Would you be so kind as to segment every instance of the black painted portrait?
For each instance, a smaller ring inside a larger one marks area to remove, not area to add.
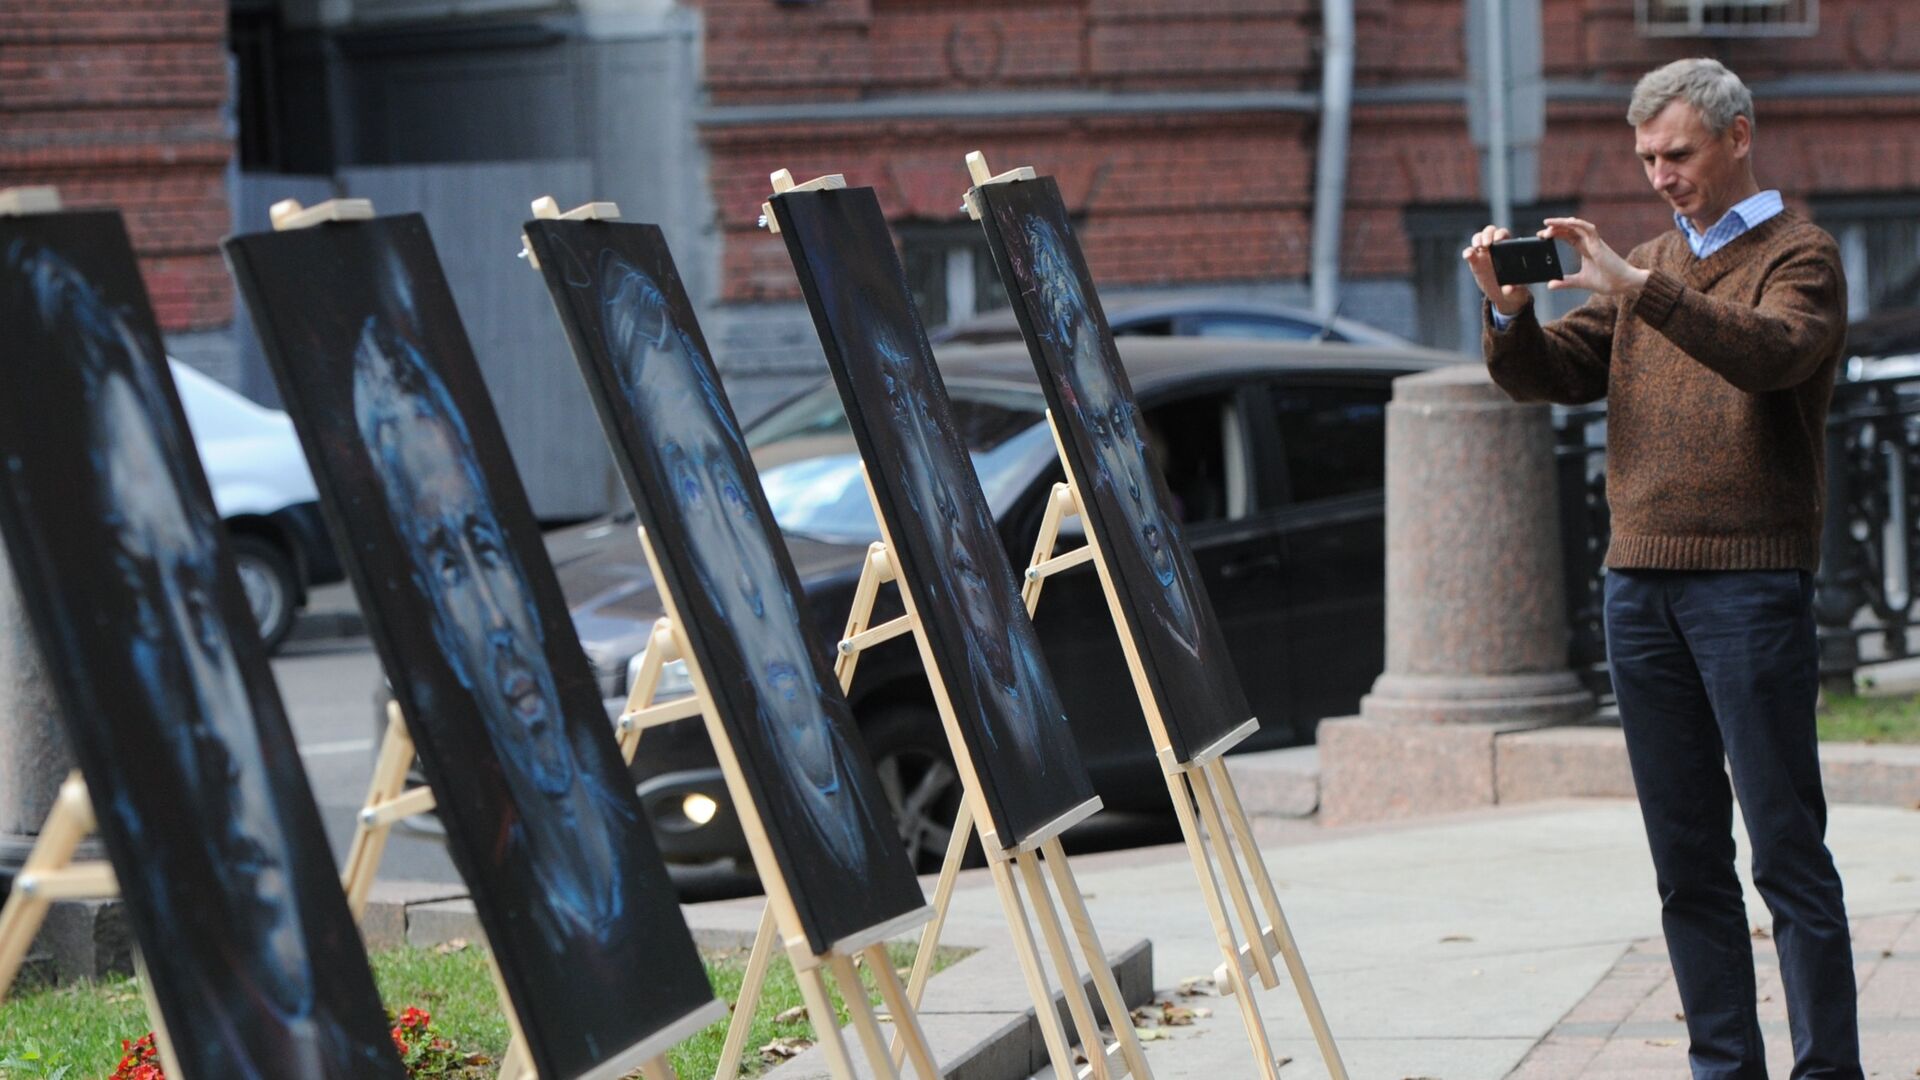
[[[877,199],[869,188],[778,195],[772,201],[904,574],[992,814],[991,827],[1003,847],[1015,848],[1077,812],[1086,813],[1094,791],[1018,587],[1012,565],[965,447]]]
[[[198,459],[120,214],[89,212],[0,219],[0,319],[9,340],[0,357],[0,522],[18,589],[43,654],[174,1052],[192,1077],[348,1079],[403,1076],[298,753]]]

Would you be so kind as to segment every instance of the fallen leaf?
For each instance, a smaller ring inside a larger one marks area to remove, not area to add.
[[[774,1017],[775,1024],[788,1024],[801,1022],[807,1019],[807,1007],[803,1005],[798,1005],[781,1012]]]
[[[800,1037],[783,1037],[775,1039],[759,1048],[758,1053],[762,1060],[771,1063],[779,1063],[797,1056],[814,1045],[812,1040]]]
[[[470,945],[469,940],[462,938],[453,938],[434,947],[434,953],[441,955],[446,955],[465,951]]]
[[[1276,1069],[1283,1068],[1294,1060],[1289,1056],[1282,1055],[1277,1058],[1275,1062]]]
[[[1657,1047],[1671,1047],[1677,1045],[1677,1040],[1673,1039],[1650,1039],[1645,1041],[1647,1045]]]
[[[1756,940],[1768,940],[1771,936],[1770,931],[1765,927],[1754,927],[1751,933],[1751,937]]]
[[[1147,1042],[1165,1040],[1171,1037],[1165,1029],[1156,1027],[1137,1029],[1136,1034],[1140,1041]]]
[[[1450,934],[1439,939],[1441,944],[1452,943],[1469,943],[1475,941],[1472,936],[1463,934]]]
[[[1673,1017],[1674,1021],[1679,1022],[1684,1022],[1686,1018],[1684,1012],[1674,1012]]]
[[[1214,980],[1210,977],[1201,976],[1190,976],[1181,980],[1177,992],[1182,996],[1212,996],[1216,991]]]

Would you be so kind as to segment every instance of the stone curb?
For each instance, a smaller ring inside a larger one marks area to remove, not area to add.
[[[1355,716],[1326,722],[1321,726],[1321,825],[1341,825],[1400,819],[1492,806],[1571,797],[1634,798],[1635,794],[1621,729],[1608,725],[1533,727],[1491,724],[1406,725]],[[1920,746],[1843,743],[1821,743],[1822,782],[1828,803],[1920,808]],[[1242,789],[1251,813],[1260,796]]]
[[[358,610],[303,611],[297,615],[285,640],[289,642],[307,642],[346,639],[365,636],[367,630],[364,618]]]
[[[1023,1080],[1047,1066],[1047,1053],[1010,940],[972,941],[950,922],[942,944],[978,950],[941,972],[930,985],[920,1017],[945,1080]],[[361,925],[369,949],[409,946],[427,949],[456,939],[479,940],[482,936],[475,911],[462,886],[404,882],[375,882]],[[750,947],[760,918],[759,908],[751,904],[722,903],[683,906],[682,910],[697,944],[709,948]],[[1153,1000],[1152,943],[1148,938],[1134,938],[1108,948],[1108,959],[1129,1008]],[[818,1080],[829,1076],[822,1052],[811,1050],[762,1074],[768,1080]],[[1066,1023],[1064,996],[1055,990],[1055,1005]],[[856,1036],[849,1030],[842,1033],[859,1059]],[[856,1061],[856,1073],[869,1076],[863,1061]]]

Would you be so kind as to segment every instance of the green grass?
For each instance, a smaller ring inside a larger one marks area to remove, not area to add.
[[[1818,718],[1819,736],[1822,741],[1881,743],[1920,743],[1920,695],[1884,696],[1829,695]]]
[[[111,977],[102,981],[58,987],[22,985],[0,1007],[0,1080],[98,1080],[111,1075],[121,1055],[121,1039],[134,1040],[149,1028],[139,987],[130,977]],[[402,948],[373,954],[373,969],[383,999],[394,1012],[411,1004],[432,1013],[434,1028],[464,1053],[480,1053],[497,1060],[505,1048],[509,1033],[496,1001],[485,954],[480,948],[432,950]],[[742,1076],[757,1075],[768,1067],[758,1059],[757,1049],[779,1038],[813,1038],[807,1020],[776,1024],[773,1018],[803,1002],[792,967],[776,956],[769,972],[748,1042]],[[725,1037],[727,1022],[720,1021],[673,1049],[671,1061],[681,1078],[712,1077]],[[716,993],[728,1002],[737,997],[747,958],[746,949],[702,952]],[[913,945],[895,942],[888,951],[898,969],[912,962]],[[967,950],[942,948],[935,958],[936,971],[967,955]],[[832,995],[840,1024],[847,1016],[837,991]],[[488,1066],[476,1075],[493,1077],[498,1069]],[[880,1000],[868,978],[869,1000]]]

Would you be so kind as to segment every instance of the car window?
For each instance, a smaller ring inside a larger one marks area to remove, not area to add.
[[[1291,504],[1296,505],[1380,490],[1384,485],[1385,453],[1385,411],[1392,392],[1385,382],[1375,385],[1318,385],[1274,384],[1268,389],[1274,417],[1282,441]]]
[[[776,522],[783,532],[831,542],[866,543],[880,538],[861,472],[861,459],[835,386],[825,384],[775,410],[747,431],[747,441]],[[1055,452],[1039,394],[949,384],[954,418],[996,521],[1052,460]]]
[[[1215,392],[1173,401],[1145,410],[1144,434],[1149,444],[1149,453],[1161,468],[1179,520],[1185,525],[1234,520],[1247,516],[1251,503],[1251,484],[1247,466],[1247,435],[1233,392]]]
[[[1322,328],[1316,324],[1278,317],[1254,318],[1235,316],[1195,316],[1182,320],[1182,332],[1185,336],[1266,340],[1309,341],[1319,339]],[[1338,334],[1328,334],[1330,340],[1343,340]]]

